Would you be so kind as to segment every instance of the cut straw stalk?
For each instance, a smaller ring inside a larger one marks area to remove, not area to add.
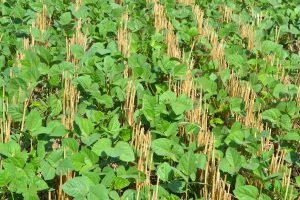
[[[239,28],[240,33],[242,38],[247,38],[247,49],[250,51],[252,51],[254,47],[256,32],[253,26],[253,25],[248,24],[244,24],[240,23]]]
[[[157,33],[161,31],[162,30],[167,29],[168,24],[165,12],[165,10],[164,6],[159,3],[159,1],[155,1],[154,4],[154,23],[155,29]]]
[[[171,22],[168,22],[168,27],[166,37],[167,49],[167,53],[169,57],[173,57],[177,58],[181,60],[182,58],[182,53],[179,47],[179,44],[177,35],[174,33],[173,28]]]
[[[242,82],[239,80],[238,76],[237,76],[232,72],[231,76],[228,82],[228,91],[230,96],[233,97],[238,97],[243,98],[243,100],[245,104],[246,117],[245,118],[241,118],[238,116],[236,116],[238,120],[245,124],[246,127],[250,128],[255,126],[255,117],[254,106],[256,95],[256,94],[251,88],[248,83]]]
[[[145,187],[149,188],[148,189],[148,195],[147,199],[151,200],[151,193],[152,195],[152,199],[157,199],[157,195],[155,191],[152,194],[151,189],[151,175],[152,167],[153,155],[150,150],[151,144],[151,135],[149,131],[145,133],[145,129],[141,127],[141,123],[140,123],[134,127],[133,130],[134,133],[133,136],[132,144],[138,153],[138,160],[137,167],[139,171],[139,177],[136,182],[137,198],[138,200],[139,198],[140,190]],[[142,182],[140,182],[140,172],[143,172],[146,176],[145,180]]]
[[[82,33],[81,28],[81,19],[79,19],[76,26],[75,33],[70,39],[66,39],[66,61],[74,63],[74,74],[72,75],[64,71],[62,75],[62,79],[64,90],[62,116],[62,123],[70,132],[74,130],[73,124],[75,115],[78,105],[80,97],[80,93],[77,89],[72,83],[72,79],[77,76],[77,70],[79,62],[71,53],[71,47],[74,45],[80,45],[86,52],[87,46],[87,40],[86,35]],[[65,200],[72,199],[62,191],[62,185],[70,179],[76,175],[72,171],[68,171],[64,176],[61,171],[60,177],[56,177],[56,194],[58,199],[67,199]],[[68,149],[64,148],[64,158],[66,155],[66,150]],[[68,133],[65,137],[66,138],[70,137]],[[75,1],[79,4],[81,4],[81,1]],[[59,140],[56,146],[59,147]]]
[[[224,22],[229,23],[231,21],[233,13],[233,10],[226,5],[223,5],[219,7],[219,12],[221,13],[222,17],[221,21]]]
[[[131,34],[129,30],[127,25],[129,21],[128,11],[127,8],[121,19],[121,23],[120,27],[118,31],[118,39],[117,37],[118,43],[118,47],[124,57],[127,58],[130,56],[131,38]],[[131,74],[131,71],[126,61],[124,61],[125,69],[123,75],[124,73],[124,78],[128,78]]]
[[[134,125],[134,120],[135,104],[135,100],[136,92],[134,82],[131,80],[130,79],[127,83],[126,92],[126,98],[124,108],[125,113],[126,117],[127,120],[129,125],[132,126]]]
[[[181,3],[186,5],[187,6],[192,6],[196,4],[195,1],[196,0],[177,0],[178,3]]]

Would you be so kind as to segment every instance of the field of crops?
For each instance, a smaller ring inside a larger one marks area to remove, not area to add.
[[[160,199],[173,200],[300,200],[300,0],[98,0],[1,0],[0,7],[0,157],[0,200],[22,200],[156,200]]]

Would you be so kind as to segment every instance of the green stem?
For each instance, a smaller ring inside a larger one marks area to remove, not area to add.
[[[189,181],[187,181],[186,186],[185,199],[187,200],[188,198],[188,191]]]

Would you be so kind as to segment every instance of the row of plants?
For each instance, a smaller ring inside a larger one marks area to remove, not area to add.
[[[156,199],[271,200],[275,199],[290,200],[299,198],[300,186],[300,31],[300,1],[266,0],[252,1],[211,0],[207,1],[193,0],[77,0],[71,1],[49,0],[38,1],[20,0],[8,0],[0,2],[0,83],[1,89],[0,102],[0,199],[68,199],[83,200]]]

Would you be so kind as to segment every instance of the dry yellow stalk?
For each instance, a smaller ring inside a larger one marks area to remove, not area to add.
[[[31,35],[31,44],[33,47],[35,43],[35,39],[32,33],[31,28],[37,28],[39,31],[40,37],[42,38],[44,33],[47,29],[51,22],[47,19],[47,6],[45,5],[43,5],[42,11],[39,13],[37,13],[36,19],[32,24],[32,25],[30,29]],[[43,46],[48,47],[48,41],[43,41],[45,42],[37,42],[40,44],[45,45]]]
[[[285,186],[286,186],[284,196],[284,200],[289,200],[293,199],[292,196],[294,187],[290,187],[291,183],[291,173],[292,169],[290,168],[289,167],[288,173],[288,175],[285,171],[283,176],[282,179],[282,185]]]
[[[207,134],[211,136],[206,141],[205,148],[203,152],[207,157],[208,159],[207,161],[205,170],[201,170],[199,180],[200,182],[204,182],[204,186],[200,192],[200,195],[206,200],[212,199],[217,200],[231,200],[232,198],[231,194],[230,193],[230,185],[226,183],[226,176],[224,181],[220,176],[220,174],[219,165],[217,165],[215,155],[214,139],[213,135],[209,134]],[[211,185],[211,187],[208,186]]]
[[[135,149],[137,150],[138,154],[138,162],[137,167],[139,171],[144,173],[146,177],[144,181],[140,183],[140,174],[139,172],[139,177],[136,182],[137,198],[138,199],[140,191],[142,188],[147,187],[148,189],[148,199],[150,200],[151,198],[151,175],[152,167],[153,155],[150,151],[151,141],[151,135],[149,131],[145,133],[144,128],[141,128],[141,124],[139,122],[139,124],[135,126],[133,130],[134,132],[134,137],[132,143]],[[155,196],[154,194],[153,197]]]
[[[128,58],[130,55],[131,35],[127,25],[129,21],[129,18],[127,8],[121,19],[121,23],[120,27],[118,31],[118,45],[119,49],[123,55],[124,57]],[[124,73],[124,77],[127,78],[129,77],[131,72],[130,71],[129,67],[126,61],[124,61],[125,67]]]
[[[9,107],[8,99],[5,95],[5,88],[3,85],[2,96],[2,117],[0,119],[1,138],[1,140],[0,142],[4,142],[5,143],[9,141],[10,140],[10,136],[12,120],[11,116],[8,111]]]
[[[134,118],[135,104],[135,96],[136,92],[134,82],[130,80],[130,81],[127,82],[126,93],[126,98],[124,108],[126,116],[127,121],[128,119],[128,124],[131,126],[133,126],[134,122]]]
[[[78,11],[80,8],[82,4],[82,0],[75,0],[75,11]]]
[[[300,107],[300,86],[298,86],[298,90],[296,100],[297,106]]]
[[[77,107],[79,100],[80,95],[79,91],[77,91],[76,87],[72,84],[72,80],[71,77],[69,77],[65,76],[65,73],[63,73],[62,81],[64,82],[64,88],[63,107],[63,111],[62,122],[68,130],[72,131],[74,127],[73,126],[74,118]]]
[[[173,29],[172,25],[169,21],[168,23],[168,27],[166,37],[167,48],[167,52],[168,56],[173,57],[180,59],[182,58],[182,53],[179,47],[179,44],[177,36],[174,32]]]
[[[165,12],[165,10],[164,6],[159,3],[159,1],[155,1],[154,4],[154,15],[155,19],[153,20],[155,20],[154,24],[156,32],[161,32],[159,31],[163,30],[167,28],[167,20]]]
[[[261,23],[264,17],[264,16],[263,12],[257,13],[254,12],[253,7],[251,13],[252,11],[252,18],[258,27],[259,26],[260,26]]]
[[[34,24],[37,29],[42,33],[45,31],[46,31],[47,25],[48,25],[47,20],[47,15],[46,17],[47,12],[47,8],[46,5],[43,5],[43,7],[41,13],[38,13],[37,15],[36,22]]]
[[[121,22],[120,27],[118,31],[118,45],[119,49],[125,57],[129,57],[130,53],[130,46],[131,36],[127,25],[129,21],[128,11],[126,8],[126,10],[122,16],[121,18]]]
[[[250,128],[255,126],[255,119],[254,106],[256,95],[256,94],[251,88],[248,83],[242,82],[239,80],[238,76],[234,75],[234,73],[232,73],[230,78],[228,82],[228,91],[230,96],[233,97],[238,97],[243,98],[243,100],[245,104],[246,117],[244,118],[240,117],[236,118],[241,122],[244,123],[246,127]]]
[[[222,17],[221,21],[224,22],[228,23],[230,22],[232,17],[233,11],[232,9],[225,5],[223,5],[219,7],[219,11],[222,15]]]
[[[280,150],[278,149],[276,154],[273,154],[271,160],[271,162],[269,168],[269,173],[272,174],[280,172],[283,168],[285,155],[286,154],[285,150]]]
[[[277,45],[279,43],[280,33],[280,27],[276,26],[275,31],[274,43],[275,42]]]
[[[77,76],[76,69],[77,71],[78,63],[79,62],[71,53],[71,45],[80,45],[86,52],[87,46],[87,40],[86,35],[81,32],[81,19],[79,19],[75,30],[75,34],[69,39],[66,38],[66,60],[73,63],[75,68],[74,71],[75,71],[73,75],[65,72],[62,73],[62,80],[64,87],[63,99],[62,120],[61,118],[62,123],[66,128],[66,129],[70,131],[74,130],[73,124],[75,115],[78,105],[80,97],[80,93],[77,89],[75,85],[72,84],[72,79]],[[66,175],[62,175],[62,172],[56,185],[56,194],[58,197],[58,199],[65,199],[67,200],[71,198],[62,191],[62,185],[76,174],[71,171],[67,171]],[[64,147],[64,156],[66,156],[66,150]],[[64,137],[68,138],[69,134]],[[78,4],[82,2],[78,0]]]
[[[75,66],[75,70],[76,70],[78,62],[78,61],[71,53],[71,49],[72,45],[80,45],[84,50],[85,52],[87,49],[87,39],[86,35],[82,33],[81,28],[81,21],[80,18],[77,22],[75,34],[69,39],[66,38],[66,59],[68,62],[72,62]]]
[[[249,51],[253,50],[254,46],[255,39],[256,33],[254,28],[253,25],[247,24],[240,24],[239,28],[240,32],[242,38],[247,38],[247,48]]]
[[[204,17],[204,13],[198,5],[194,5],[196,6],[193,6],[193,11],[196,17],[197,23],[197,28],[200,35],[203,35],[203,31]]]
[[[177,0],[178,3],[181,3],[186,5],[189,6],[195,5],[195,0]]]

